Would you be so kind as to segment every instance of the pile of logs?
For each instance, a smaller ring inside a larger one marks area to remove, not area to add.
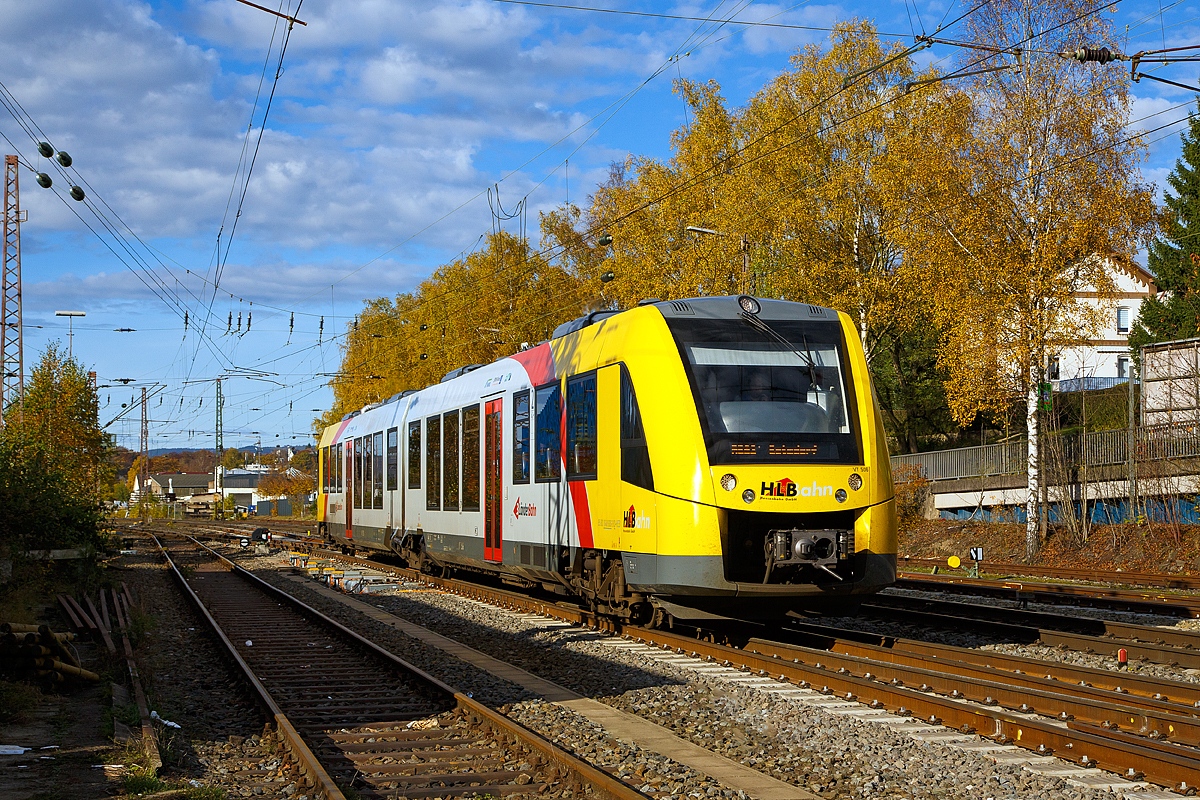
[[[18,678],[35,680],[48,684],[59,684],[72,677],[90,681],[99,681],[99,675],[83,668],[66,643],[75,640],[75,633],[53,633],[49,627],[6,622],[0,625],[0,669]]]

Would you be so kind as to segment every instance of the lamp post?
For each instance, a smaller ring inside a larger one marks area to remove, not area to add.
[[[744,235],[738,234],[732,234],[696,226],[687,226],[684,231],[724,237],[735,236],[739,239],[743,260],[741,280],[739,288],[739,292],[754,294],[755,288],[751,283],[749,243]]]
[[[67,317],[69,320],[69,358],[73,358],[73,318],[86,316],[86,312],[80,311],[68,311],[60,310],[55,312],[55,317]]]

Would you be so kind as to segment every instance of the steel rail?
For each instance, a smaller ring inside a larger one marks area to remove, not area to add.
[[[192,539],[193,543],[217,559],[235,574],[261,591],[285,602],[305,615],[320,622],[404,672],[417,676],[422,681],[452,697],[457,708],[488,727],[498,736],[516,741],[532,749],[567,774],[575,774],[595,790],[592,796],[614,800],[647,800],[647,796],[604,771],[585,762],[516,722],[489,708],[432,675],[415,666],[279,588],[263,580],[219,553]]]
[[[995,581],[965,577],[907,573],[900,573],[895,586],[899,588],[926,591],[966,593],[1010,599],[1020,602],[1079,603],[1149,614],[1182,616],[1194,618],[1200,617],[1200,597],[1193,595],[1169,594],[1149,589],[1137,590],[1000,580]]]
[[[894,619],[897,613],[926,612],[966,619],[1005,623],[1028,627],[1067,630],[1092,636],[1107,637],[1181,648],[1200,648],[1200,632],[1195,631],[1119,622],[1089,617],[1082,617],[946,600],[937,600],[892,594],[878,594],[862,605],[862,613]]]
[[[1120,651],[1124,650],[1128,658],[1141,659],[1155,663],[1180,666],[1188,668],[1200,668],[1200,651],[1163,644],[1129,640],[1121,640],[1071,632],[1037,628],[998,621],[971,619],[972,627],[1023,642],[1040,644],[1049,647],[1062,647],[1070,650],[1117,657]],[[959,616],[903,609],[894,609],[881,606],[869,606],[867,613],[902,622],[917,622],[939,627],[960,628],[964,620]]]
[[[1101,688],[1120,694],[1130,694],[1165,702],[1181,707],[1179,712],[1200,707],[1200,684],[1186,683],[1129,672],[1120,672],[1032,658],[988,650],[976,650],[793,621],[787,630],[802,632],[811,646],[842,652],[856,653],[855,647],[863,644],[881,647],[886,651],[909,653],[922,659],[954,661],[994,668],[1017,674],[1041,675],[1066,683]]]
[[[874,671],[871,678],[808,666],[670,632],[625,626],[614,620],[508,591],[392,568],[433,586],[506,608],[551,616],[694,656],[706,658],[859,702],[990,738],[1000,743],[1014,744],[1043,755],[1053,755],[1082,766],[1102,768],[1129,776],[1140,776],[1161,786],[1193,786],[1200,783],[1200,760],[1195,751],[1173,743],[1164,743],[1074,722],[1060,723],[1027,718],[1004,710],[967,703],[962,699],[936,695],[879,680]],[[876,671],[886,664],[874,663]]]
[[[1200,577],[1149,572],[1051,567],[1042,565],[1031,565],[1009,562],[979,562],[963,559],[962,564],[964,568],[970,566],[989,574],[1056,578],[1060,579],[1134,586],[1145,586],[1163,589],[1200,589]],[[946,568],[946,560],[898,556],[898,566],[914,568]]]
[[[271,716],[278,732],[300,770],[315,788],[328,800],[346,800],[345,796],[291,723],[250,667],[238,652],[223,630],[193,590],[158,537],[150,533],[185,595],[207,623],[211,630],[254,691],[260,704]]]

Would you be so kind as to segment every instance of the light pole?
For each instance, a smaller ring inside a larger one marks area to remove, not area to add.
[[[749,243],[744,235],[736,234],[730,234],[715,230],[694,226],[687,226],[684,231],[724,237],[733,236],[738,237],[743,258],[742,273],[739,289],[740,293],[754,293],[756,287],[750,286],[750,262]]]
[[[55,312],[55,317],[67,317],[69,320],[69,358],[73,358],[73,318],[86,316],[86,312],[80,311],[67,311],[61,310]]]

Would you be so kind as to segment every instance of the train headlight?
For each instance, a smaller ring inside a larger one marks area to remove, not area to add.
[[[728,491],[733,491],[737,485],[737,478],[732,474],[728,473],[723,475],[720,481],[722,488]]]
[[[757,315],[760,310],[760,304],[755,298],[745,295],[740,295],[738,299],[739,306],[747,313]]]
[[[755,498],[755,492],[751,489],[746,489],[742,495],[742,499],[748,504],[753,502]]]
[[[838,489],[835,494],[836,501],[840,503],[844,503],[847,498],[847,492],[843,489]]]
[[[853,473],[849,477],[848,484],[851,490],[858,491],[862,486],[862,477],[857,473]]]

